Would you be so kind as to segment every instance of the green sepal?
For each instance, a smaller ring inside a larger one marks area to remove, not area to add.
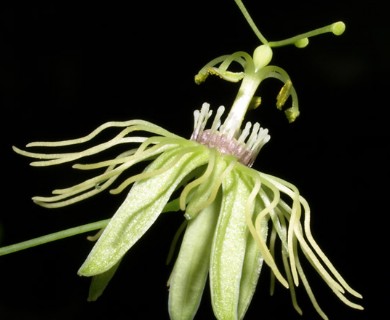
[[[238,319],[243,319],[251,302],[257,286],[258,281],[263,265],[263,257],[260,251],[257,243],[252,234],[248,233],[247,236],[247,242],[244,262],[242,270],[242,276],[240,286],[240,291],[238,307]],[[254,213],[252,220],[256,219],[256,215],[265,207],[258,197],[256,198]],[[265,218],[261,224],[261,238],[266,239],[268,232],[268,222]],[[252,191],[253,185],[247,183],[245,186],[248,192]]]
[[[142,236],[156,220],[164,208],[175,189],[184,177],[197,167],[203,165],[207,160],[208,152],[191,152],[183,154],[182,149],[184,148],[180,147],[165,152],[157,158],[144,170],[145,178],[137,181],[131,189],[125,200],[114,215],[78,272],[79,275],[86,276],[92,276],[105,272],[116,264],[124,255]],[[156,175],[148,176],[148,173],[165,168],[162,172]]]
[[[97,275],[93,276],[91,282],[89,290],[88,299],[88,301],[96,301],[103,293],[111,279],[112,279],[118,268],[121,260],[120,259],[113,267],[106,271]]]
[[[247,234],[247,244],[245,253],[245,257],[242,270],[242,276],[240,284],[240,291],[238,305],[238,319],[243,319],[249,307],[256,289],[256,288],[263,264],[263,259],[257,244],[251,234]]]
[[[238,307],[240,296],[240,286],[246,250],[248,230],[246,226],[245,209],[250,192],[235,171],[222,181],[223,194],[220,214],[216,230],[212,247],[210,273],[210,286],[213,310],[216,318],[222,320],[233,319],[237,319],[238,315]]]
[[[169,287],[170,287],[168,304],[170,317],[173,320],[180,320],[193,319],[198,309],[207,280],[209,270],[210,260],[211,245],[220,207],[220,194],[215,201],[209,206],[202,210],[194,219],[188,220],[188,224],[183,239],[179,253],[169,280]]]

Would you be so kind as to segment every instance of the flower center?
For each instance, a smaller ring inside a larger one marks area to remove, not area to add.
[[[223,106],[219,107],[213,121],[212,125],[210,129],[205,129],[208,120],[211,116],[213,111],[209,110],[210,105],[207,103],[203,103],[201,110],[194,111],[194,130],[190,139],[208,147],[217,149],[222,154],[231,155],[235,157],[243,164],[249,167],[251,167],[262,147],[270,140],[270,136],[268,133],[268,129],[261,128],[259,123],[256,122],[252,127],[252,122],[247,122],[244,128],[238,137],[230,137],[225,131],[224,125],[221,125],[221,117],[225,110]]]

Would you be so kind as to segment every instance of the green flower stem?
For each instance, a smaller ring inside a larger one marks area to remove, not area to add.
[[[342,34],[345,30],[345,25],[342,21],[338,21],[329,25],[298,35],[284,40],[278,41],[273,41],[268,43],[269,46],[274,47],[284,46],[286,45],[293,44],[300,48],[304,47],[309,43],[307,38],[311,37],[326,33],[332,33],[337,36]]]
[[[57,232],[46,235],[40,237],[25,241],[0,248],[0,256],[5,255],[19,251],[37,246],[58,240],[77,235],[79,234],[101,229],[107,226],[110,219],[103,220],[76,227],[71,228]]]
[[[262,43],[265,44],[268,42],[257,27],[246,8],[243,4],[241,0],[235,0],[236,3],[244,17],[252,29],[253,31]]]

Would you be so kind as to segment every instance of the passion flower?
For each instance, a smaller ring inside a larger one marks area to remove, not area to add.
[[[262,128],[259,123],[243,123],[247,111],[260,105],[261,99],[255,95],[258,87],[263,80],[272,77],[284,82],[276,101],[277,108],[284,111],[289,122],[295,121],[299,114],[297,94],[287,73],[279,67],[270,65],[273,47],[290,44],[305,47],[309,37],[328,32],[338,35],[343,33],[345,25],[339,22],[282,41],[268,42],[257,29],[241,1],[235,1],[262,43],[251,55],[241,51],[216,58],[202,68],[195,78],[196,83],[201,83],[210,75],[216,75],[227,81],[241,82],[237,96],[225,118],[223,105],[217,109],[215,117],[207,102],[194,112],[194,129],[190,139],[183,138],[147,121],[139,120],[105,123],[83,138],[56,142],[36,142],[28,144],[26,148],[59,148],[89,143],[107,129],[118,129],[118,133],[111,139],[80,151],[43,153],[23,150],[14,146],[15,152],[34,159],[32,166],[48,166],[71,163],[76,170],[95,170],[106,168],[103,172],[69,188],[53,190],[51,197],[36,196],[32,200],[43,207],[52,208],[67,206],[95,195],[109,188],[111,193],[119,193],[130,187],[129,193],[112,218],[55,233],[0,249],[2,255],[81,233],[100,230],[95,236],[89,238],[97,241],[77,274],[92,278],[88,300],[95,300],[102,294],[124,256],[165,211],[180,211],[184,212],[184,222],[178,234],[184,233],[179,251],[169,281],[169,312],[171,319],[193,319],[198,309],[206,283],[209,277],[212,304],[215,317],[222,320],[244,318],[253,296],[264,263],[271,269],[273,278],[290,290],[293,307],[302,314],[296,298],[295,289],[299,284],[303,285],[315,309],[323,319],[328,319],[320,307],[305,275],[301,261],[303,255],[340,300],[352,308],[363,309],[361,305],[351,301],[351,296],[361,298],[360,294],[350,287],[317,244],[310,230],[310,209],[308,203],[293,184],[271,175],[253,169],[252,165],[262,148],[271,139],[267,129]],[[73,163],[79,160],[93,156],[120,145],[129,145],[128,149],[112,159],[91,163]],[[145,170],[116,183],[117,179],[135,165],[147,163]],[[233,62],[243,67],[241,72],[229,70]],[[275,250],[276,241],[280,241],[280,253]],[[291,107],[284,108],[286,102],[291,100]]]

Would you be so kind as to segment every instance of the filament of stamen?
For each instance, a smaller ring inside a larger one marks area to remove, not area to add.
[[[311,301],[313,306],[317,312],[324,320],[328,320],[328,318],[324,312],[323,312],[318,303],[313,292],[300,263],[299,259],[296,259],[296,264],[299,275],[302,282],[310,300]]]
[[[354,296],[358,298],[362,298],[361,294],[352,289],[336,269],[319,246],[312,235],[310,227],[310,209],[308,204],[306,200],[302,196],[300,200],[305,210],[304,224],[304,228],[306,236],[310,244],[331,272],[344,288],[350,293]]]
[[[280,272],[264,240],[257,231],[256,227],[252,221],[251,216],[248,212],[249,208],[247,206],[246,212],[247,212],[246,216],[246,220],[247,226],[250,232],[257,243],[259,247],[259,249],[263,256],[264,260],[271,269],[276,277],[281,283],[281,284],[287,288],[289,288],[288,282],[286,280]],[[249,198],[250,199],[256,195],[260,189],[261,185],[261,180],[258,174],[254,178],[254,186]],[[266,216],[267,208],[264,208],[258,215],[255,219],[260,221],[263,219],[267,219]],[[249,203],[252,201],[248,201],[248,205]]]
[[[209,159],[206,170],[205,171],[200,177],[195,180],[192,181],[186,185],[180,195],[180,208],[183,212],[186,209],[187,197],[192,190],[196,187],[208,180],[214,168],[216,159],[214,150],[210,149],[209,152],[210,152]]]
[[[170,150],[174,152],[173,153],[170,160],[167,164],[160,168],[152,171],[139,173],[141,174],[134,175],[127,179],[122,183],[117,188],[110,190],[110,193],[117,194],[123,191],[127,186],[136,181],[142,180],[148,178],[161,174],[171,168],[173,164],[177,162],[179,158],[180,158],[186,154],[190,153],[194,153],[200,148],[197,146],[193,146],[182,148],[184,147],[180,146],[175,148],[177,150]]]

